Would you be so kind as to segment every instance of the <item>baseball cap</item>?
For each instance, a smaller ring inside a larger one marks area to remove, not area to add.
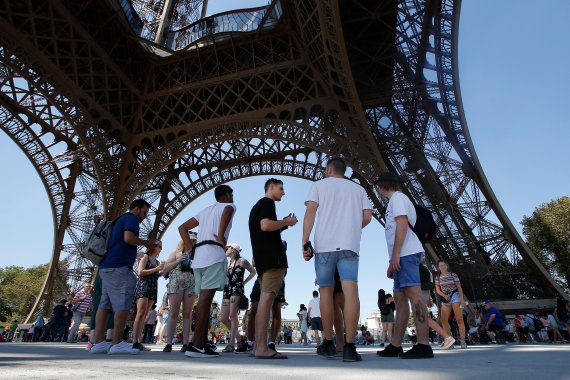
[[[376,184],[380,182],[386,182],[395,183],[399,182],[399,178],[398,175],[392,172],[384,172],[379,175],[375,182]]]
[[[483,306],[485,306],[489,304],[490,304],[489,300],[484,300],[482,303]]]
[[[234,248],[237,252],[241,252],[242,249],[240,245],[236,243],[230,243],[225,247],[230,247]]]

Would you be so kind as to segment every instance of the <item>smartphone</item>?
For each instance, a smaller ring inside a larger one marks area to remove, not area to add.
[[[303,247],[304,251],[309,251],[310,253],[310,255],[311,259],[314,255],[314,250],[310,241],[307,241],[304,245]]]

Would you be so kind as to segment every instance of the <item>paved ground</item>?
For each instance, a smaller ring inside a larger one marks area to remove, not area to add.
[[[315,356],[315,346],[307,348],[297,345],[280,346],[280,350],[289,356],[289,360],[257,360],[246,355],[225,354],[213,359],[197,359],[185,357],[181,352],[162,353],[162,346],[151,345],[152,351],[135,356],[88,355],[82,344],[33,343],[0,343],[0,379],[93,379],[106,378],[110,380],[129,378],[162,379],[188,378],[193,379],[304,379],[319,380],[342,379],[435,379],[439,380],[456,379],[501,380],[520,379],[547,380],[570,379],[570,345],[541,345],[471,346],[466,350],[436,351],[436,358],[431,360],[403,360],[395,358],[380,358],[375,353],[378,347],[358,348],[364,361],[356,363],[343,363],[341,359],[327,359]]]

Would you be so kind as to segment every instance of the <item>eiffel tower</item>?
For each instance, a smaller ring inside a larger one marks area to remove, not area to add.
[[[97,221],[119,215],[134,198],[142,196],[152,204],[152,215],[143,226],[143,235],[159,239],[180,212],[197,197],[224,182],[262,174],[293,176],[312,181],[322,178],[327,155],[344,156],[352,170],[351,179],[365,187],[375,208],[374,215],[381,223],[385,206],[372,182],[386,169],[398,173],[411,200],[432,210],[438,225],[436,238],[424,247],[431,262],[441,258],[450,262],[463,281],[472,285],[464,289],[469,299],[530,300],[564,293],[526,245],[501,207],[486,178],[473,148],[462,107],[457,64],[457,43],[461,0],[272,0],[267,6],[226,12],[206,17],[207,0],[6,0],[0,7],[0,127],[25,153],[41,177],[50,200],[54,221],[54,245],[49,270],[42,291],[28,318],[51,304],[54,281],[64,277],[71,293],[90,280],[96,268],[80,255],[84,240]]]

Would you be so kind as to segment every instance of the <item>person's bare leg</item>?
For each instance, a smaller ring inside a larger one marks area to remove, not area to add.
[[[200,347],[204,345],[208,339],[208,329],[210,318],[210,310],[213,298],[217,289],[202,289],[200,293],[198,305],[196,309],[196,322],[195,331],[193,339],[193,345]]]
[[[387,337],[389,342],[391,343],[393,335],[394,327],[394,323],[392,322],[387,322]]]
[[[343,350],[345,341],[344,340],[345,329],[344,328],[344,316],[343,312],[344,306],[344,293],[340,292],[335,294],[334,295],[334,328],[336,335],[336,352],[342,352]]]
[[[230,311],[230,299],[223,299],[222,301],[221,314],[221,322],[226,326],[228,330],[231,330]]]
[[[105,335],[107,320],[111,312],[111,309],[103,309],[99,308],[96,313],[96,324],[93,343],[99,343],[105,340]]]
[[[275,355],[275,352],[269,349],[267,345],[267,327],[269,320],[269,312],[273,304],[275,293],[269,292],[261,292],[260,300],[257,309],[255,325],[256,326],[255,333],[255,357],[270,356]]]
[[[346,332],[346,343],[354,343],[357,329],[360,309],[360,303],[358,293],[358,283],[355,281],[349,281],[343,280],[341,282],[344,295],[344,307],[343,311],[344,319],[344,325]]]
[[[319,290],[320,290],[320,305],[321,319],[323,327],[322,338],[328,340],[332,340],[333,334],[334,309],[333,306],[333,286],[321,286]]]
[[[274,301],[273,303],[272,310],[271,333],[270,340],[274,342],[277,340],[281,326],[281,308],[282,304],[283,303]]]
[[[429,345],[429,331],[428,324],[427,307],[425,301],[422,299],[420,286],[403,287],[404,293],[411,303],[412,307],[416,330],[418,343]]]
[[[235,348],[236,337],[237,337],[239,321],[238,318],[240,296],[232,296],[230,300],[230,308],[229,312],[230,324],[230,342],[227,343]]]
[[[394,327],[393,338],[390,342],[392,346],[397,347],[401,347],[404,335],[407,325],[409,318],[409,310],[408,299],[402,291],[394,291],[394,299],[396,307],[396,318]]]
[[[120,311],[116,311],[114,315],[114,330],[112,344],[117,344],[123,341],[123,335],[126,323],[127,317],[128,319],[129,310],[124,310]]]
[[[259,301],[255,301],[257,302],[252,302],[251,305],[249,312],[248,324],[247,331],[247,339],[252,342],[253,342],[253,347],[252,354],[255,354],[255,347],[256,349],[255,340],[255,323],[257,312]]]
[[[448,335],[451,335],[451,329],[449,323],[449,316],[451,312],[451,306],[449,305],[442,305],[441,308],[440,314],[441,314],[439,318],[443,329],[447,332]]]
[[[435,321],[430,318],[428,320],[428,327],[430,328],[440,335],[445,339],[449,337],[450,336],[448,332],[447,332]]]
[[[453,303],[452,306],[459,331],[462,344],[463,343],[465,343],[465,335],[466,337],[465,324],[463,318],[463,309],[461,309],[460,304],[461,303]]]
[[[167,344],[172,344],[175,334],[177,321],[181,304],[183,298],[183,294],[172,293],[168,294],[169,315],[167,323],[166,331],[167,339]]]
[[[182,313],[183,317],[183,344],[188,345],[190,336],[192,321],[192,311],[194,304],[196,296],[194,295],[190,296],[184,293],[183,298],[183,309]]]

